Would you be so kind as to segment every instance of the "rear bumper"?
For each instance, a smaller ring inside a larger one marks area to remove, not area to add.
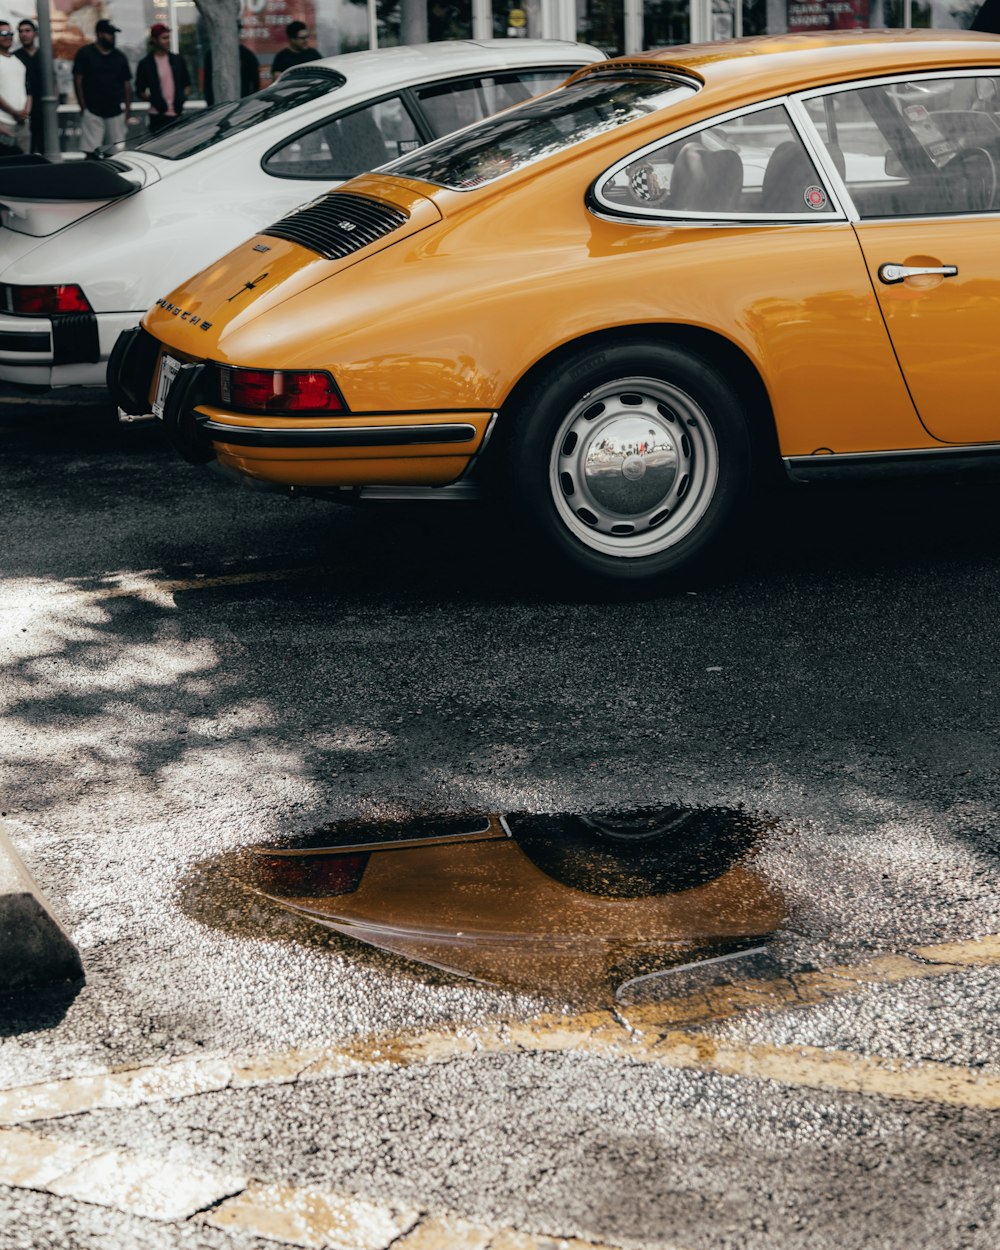
[[[313,488],[449,484],[462,475],[486,444],[497,414],[488,410],[346,415],[332,424],[329,418],[261,418],[219,411],[204,402],[204,363],[183,363],[170,389],[163,411],[164,428],[178,453],[192,463],[205,463],[217,457],[222,466],[261,482]],[[158,341],[139,326],[121,335],[108,366],[108,384],[119,407],[131,414],[146,413],[160,347]]]
[[[116,341],[122,332],[136,325],[142,312],[118,313],[84,313],[64,314],[48,317],[34,317],[0,314],[0,380],[35,387],[55,387],[69,385],[105,385],[107,362]]]

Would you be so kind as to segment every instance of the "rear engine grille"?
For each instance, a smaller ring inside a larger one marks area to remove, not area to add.
[[[408,213],[393,206],[354,194],[333,192],[296,210],[262,232],[266,236],[289,240],[311,250],[328,259],[343,258],[400,228],[408,219]]]

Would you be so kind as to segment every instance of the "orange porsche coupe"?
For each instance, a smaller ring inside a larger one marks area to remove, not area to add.
[[[1000,329],[1000,39],[987,35],[932,30],[783,36],[667,49],[586,66],[555,90],[353,180],[296,210],[162,298],[116,347],[109,379],[123,409],[160,414],[180,453],[280,487],[319,491],[489,492],[528,524],[544,550],[593,578],[657,582],[700,563],[733,526],[755,476],[782,466],[792,480],[970,466],[1000,453],[997,334]]]

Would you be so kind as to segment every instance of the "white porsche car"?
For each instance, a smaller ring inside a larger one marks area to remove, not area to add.
[[[186,117],[162,132],[95,159],[58,163],[36,158],[4,161],[0,180],[0,380],[34,388],[104,384],[107,360],[119,333],[134,326],[155,300],[241,241],[332,186],[494,112],[555,87],[580,66],[605,58],[599,49],[561,40],[500,40],[436,42],[326,58],[290,70],[260,93]]]

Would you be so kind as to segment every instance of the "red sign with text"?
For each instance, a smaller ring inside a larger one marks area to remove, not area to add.
[[[869,24],[869,0],[788,0],[787,11],[788,32],[866,28]]]

